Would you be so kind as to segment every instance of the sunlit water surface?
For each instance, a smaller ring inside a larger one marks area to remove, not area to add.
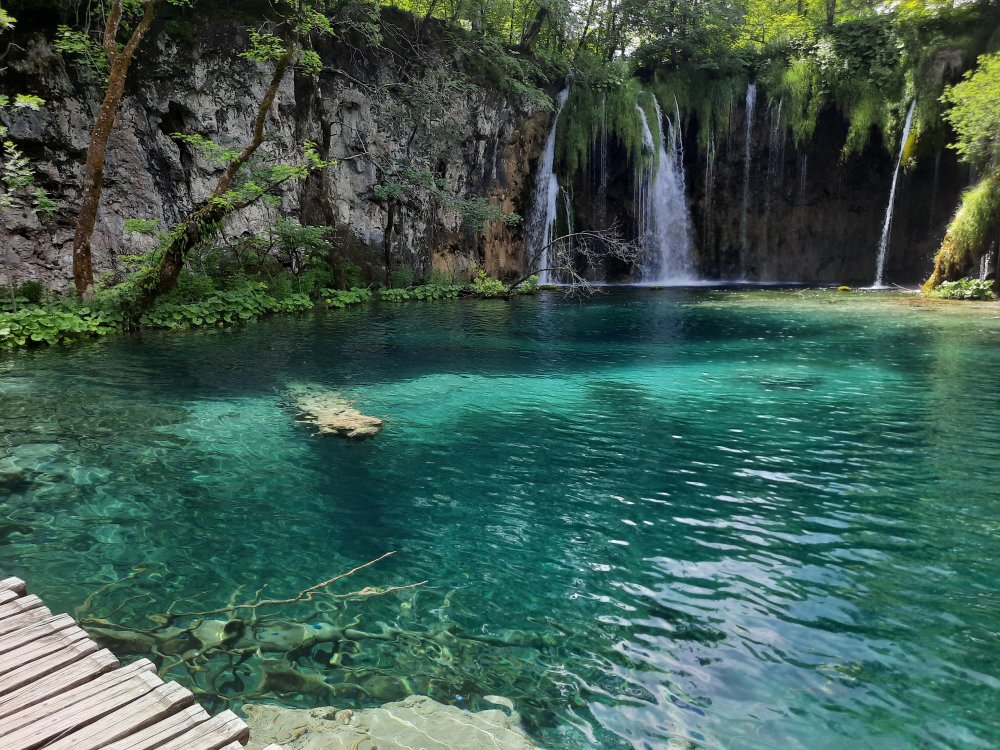
[[[572,302],[552,293],[512,302],[464,301],[387,305],[263,321],[238,331],[146,335],[0,359],[0,571],[25,577],[53,608],[71,611],[108,583],[125,578],[92,601],[89,614],[149,628],[149,614],[224,606],[235,592],[283,597],[390,549],[396,556],[351,580],[353,587],[429,580],[422,589],[346,604],[287,608],[284,618],[346,622],[383,637],[323,645],[294,655],[295,668],[330,692],[272,691],[261,697],[296,705],[373,705],[414,692],[478,710],[490,694],[510,697],[534,739],[549,749],[697,747],[712,748],[995,748],[1000,746],[1000,505],[997,468],[1000,457],[1000,312],[943,313],[895,303],[826,293],[629,290]],[[364,444],[314,435],[297,421],[285,388],[304,382],[342,390],[387,424],[381,436]],[[204,689],[240,703],[259,666],[251,661]]]

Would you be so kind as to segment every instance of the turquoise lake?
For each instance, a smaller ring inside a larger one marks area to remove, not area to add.
[[[244,660],[217,655],[194,671],[180,663],[167,673],[198,688],[212,709],[254,700],[357,707],[422,693],[463,708],[487,709],[491,694],[510,698],[530,735],[545,749],[1000,748],[1000,307],[919,306],[888,296],[791,291],[616,290],[580,301],[549,292],[515,300],[381,304],[263,321],[239,330],[150,334],[0,357],[0,573],[21,576],[52,608],[137,629],[153,629],[161,613],[202,611],[262,595],[280,599],[390,550],[396,555],[336,586],[334,592],[428,580],[424,586],[381,597],[317,601],[270,609],[258,635],[285,644]],[[302,385],[337,390],[386,423],[381,435],[364,443],[313,434],[298,418],[287,389]],[[295,645],[296,622],[314,630],[351,623],[351,637]],[[301,675],[309,689],[261,676],[272,667]]]

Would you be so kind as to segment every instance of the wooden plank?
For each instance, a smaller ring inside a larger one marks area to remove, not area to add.
[[[272,744],[262,749],[265,750],[282,750],[284,749],[280,746],[276,744]]]
[[[0,720],[17,712],[50,698],[64,693],[101,675],[118,667],[119,663],[112,653],[105,649],[89,655],[78,661],[64,666],[5,695],[0,695]]]
[[[43,606],[37,606],[2,619],[0,619],[0,636],[6,635],[52,616],[52,614],[48,608]],[[27,597],[17,600],[22,602],[32,597]]]
[[[18,598],[19,596],[16,592],[9,590],[2,590],[0,593],[0,604],[2,604]]]
[[[163,683],[156,675],[149,672],[139,672],[130,679],[73,704],[71,710],[65,710],[53,715],[45,715],[12,731],[6,731],[3,740],[3,750],[34,750],[100,719],[160,687]]]
[[[104,750],[153,750],[160,748],[162,744],[180,735],[198,725],[210,719],[209,715],[200,705],[195,704],[164,718],[155,724],[105,746]]]
[[[98,651],[98,645],[89,639],[82,639],[71,643],[64,648],[31,662],[0,676],[0,695],[4,695],[18,689]]]
[[[0,605],[0,619],[3,619],[19,615],[33,608],[43,606],[42,600],[36,596],[32,595],[21,597],[15,597],[4,604]]]
[[[6,653],[0,655],[0,676],[42,657],[56,652],[72,643],[89,639],[85,632],[76,626],[72,626],[53,634],[40,637],[29,643]]]
[[[159,746],[158,750],[221,750],[233,742],[244,744],[249,740],[249,728],[243,721],[231,711],[227,710],[205,722]]]
[[[157,688],[120,709],[57,740],[45,745],[45,750],[100,750],[108,744],[149,726],[192,704],[194,699],[190,692],[177,683],[161,683]]]
[[[27,588],[24,581],[15,577],[8,577],[0,581],[0,591],[7,590],[13,591],[19,596],[23,596],[27,594]]]
[[[75,712],[78,704],[101,698],[105,694],[112,694],[119,687],[155,670],[154,666],[147,660],[140,660],[133,664],[98,676],[74,688],[63,691],[47,699],[26,707],[22,710],[6,718],[3,723],[4,728],[7,733],[47,717],[54,717],[61,712]],[[156,685],[162,682],[157,678]]]
[[[62,614],[48,617],[6,635],[0,639],[0,654],[4,654],[27,645],[41,638],[76,626],[75,620],[68,615]]]
[[[87,638],[72,642],[64,648],[41,658],[25,664],[18,668],[0,676],[0,695],[5,695],[98,651],[98,645]]]

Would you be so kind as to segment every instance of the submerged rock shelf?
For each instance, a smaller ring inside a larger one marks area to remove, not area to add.
[[[424,696],[411,696],[403,700],[386,704],[382,707],[357,711],[326,708],[308,710],[287,708],[275,705],[253,704],[244,707],[254,737],[247,750],[261,750],[270,742],[279,742],[288,750],[409,750],[417,747],[426,750],[533,750],[537,748],[516,724],[516,715],[510,716],[499,710],[472,712],[444,705]]]

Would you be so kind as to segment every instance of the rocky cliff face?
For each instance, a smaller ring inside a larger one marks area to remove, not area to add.
[[[444,45],[423,47],[419,56],[376,52],[361,45],[327,44],[319,50],[326,66],[319,80],[300,75],[287,77],[268,121],[267,156],[292,162],[306,139],[322,145],[338,163],[325,174],[285,188],[277,205],[261,203],[242,213],[226,230],[229,237],[261,234],[280,213],[311,224],[334,224],[343,261],[360,266],[371,277],[382,278],[387,231],[392,264],[426,274],[433,269],[461,274],[477,262],[495,273],[514,273],[522,262],[521,227],[491,221],[481,233],[470,227],[461,202],[481,195],[505,210],[526,214],[530,188],[529,175],[549,114],[532,111],[464,75]],[[156,240],[124,231],[128,219],[157,219],[161,227],[170,227],[213,188],[220,168],[170,136],[176,132],[204,134],[224,146],[236,146],[246,141],[269,71],[236,55],[247,44],[236,23],[207,21],[184,39],[161,29],[145,43],[131,74],[128,92],[108,152],[105,189],[94,241],[97,273],[121,271],[123,255],[146,252]],[[37,279],[54,288],[69,288],[74,212],[79,200],[79,176],[101,91],[86,82],[55,53],[45,35],[36,33],[17,40],[23,48],[7,58],[1,89],[43,94],[48,103],[42,110],[10,117],[11,135],[34,160],[41,181],[60,205],[52,221],[42,222],[26,212],[0,215],[1,261],[18,281]],[[405,171],[432,175],[439,183],[435,192],[403,179],[391,213],[376,189]]]
[[[771,281],[794,281],[855,284],[870,284],[874,282],[877,256],[896,158],[874,135],[864,153],[842,160],[841,152],[848,126],[835,110],[822,113],[811,141],[796,149],[789,132],[775,127],[778,111],[761,103],[751,129],[749,177],[744,205],[745,112],[738,112],[729,141],[719,144],[711,179],[705,179],[710,167],[704,154],[690,159],[690,196],[701,269],[706,277]],[[885,277],[888,283],[913,284],[927,277],[947,223],[969,176],[950,153],[943,153],[936,159],[920,159],[902,171],[897,189]]]

